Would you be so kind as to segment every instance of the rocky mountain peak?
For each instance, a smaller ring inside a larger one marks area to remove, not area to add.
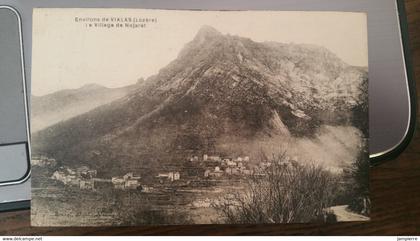
[[[338,126],[361,123],[355,121],[353,113],[364,118],[367,112],[366,104],[368,100],[360,93],[367,93],[367,72],[347,65],[327,49],[316,46],[267,42],[256,42],[250,39],[237,36],[225,35],[210,26],[203,26],[198,32],[193,40],[186,45],[175,60],[160,70],[158,74],[147,79],[128,95],[113,102],[39,132],[33,138],[43,141],[34,142],[33,149],[34,153],[56,153],[56,150],[65,150],[54,158],[65,160],[91,160],[91,150],[99,150],[106,154],[96,164],[110,167],[115,160],[120,158],[121,146],[128,147],[124,162],[128,164],[137,163],[139,154],[144,160],[184,159],[185,155],[196,154],[201,151],[206,152],[222,152],[228,150],[231,155],[231,149],[244,140],[259,138],[263,140],[275,138],[312,137],[322,125]],[[367,124],[359,129],[368,129]],[[238,147],[238,152],[242,151],[242,147]]]
[[[207,25],[205,25],[200,28],[201,29],[197,32],[196,37],[197,38],[206,38],[217,37],[222,36],[222,32],[221,34],[219,31],[212,27]]]

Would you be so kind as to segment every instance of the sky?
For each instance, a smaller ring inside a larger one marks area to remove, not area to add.
[[[175,59],[185,44],[191,41],[203,25],[209,25],[224,34],[236,35],[249,38],[257,42],[272,41],[283,43],[296,43],[320,45],[330,50],[348,64],[356,66],[368,66],[367,15],[364,13],[338,12],[292,12],[270,11],[188,11],[125,9],[35,9],[33,16],[32,85],[32,94],[38,97],[64,89],[75,89],[91,83],[95,83],[111,88],[126,86],[134,83],[140,78],[146,78],[157,73],[170,62]],[[146,23],[145,28],[125,28],[89,27],[88,24],[99,19],[103,24],[102,18],[128,18],[139,19],[143,18],[157,19],[156,23]]]

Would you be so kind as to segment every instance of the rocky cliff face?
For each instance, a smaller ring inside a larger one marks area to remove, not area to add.
[[[161,160],[178,160],[192,154],[239,152],[230,148],[231,144],[236,145],[242,141],[249,141],[281,137],[288,138],[313,136],[322,125],[342,126],[355,126],[363,131],[367,130],[367,124],[361,121],[367,118],[367,70],[350,66],[325,48],[306,45],[284,44],[270,42],[260,43],[236,36],[224,35],[210,27],[206,26],[201,29],[193,40],[186,45],[175,60],[125,97],[42,131],[33,136],[33,153],[44,153],[55,157],[66,162],[90,162],[100,167],[111,169],[121,166],[150,165]]]

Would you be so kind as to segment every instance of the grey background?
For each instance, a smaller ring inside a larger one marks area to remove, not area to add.
[[[25,57],[25,68],[28,84],[28,90],[30,90],[31,62],[32,7],[99,7],[181,9],[234,10],[242,10],[325,11],[351,11],[368,12],[369,51],[369,67],[370,143],[370,151],[371,155],[387,152],[398,146],[407,134],[410,118],[410,104],[401,39],[397,9],[395,0],[333,0],[261,0],[257,1],[249,0],[215,0],[211,1],[201,0],[146,0],[142,1],[124,0],[92,0],[88,1],[82,0],[69,1],[61,0],[0,0],[0,4],[10,5],[15,7],[22,15]],[[10,87],[5,85],[0,87],[1,102],[8,103],[0,112],[0,142],[10,142],[26,140],[26,134],[21,125],[24,121],[24,107],[21,102],[22,98],[16,93],[22,93],[21,86],[17,80]],[[4,118],[3,115],[11,115],[15,113],[16,117]],[[14,51],[6,54],[16,58]],[[4,190],[0,189],[0,198]]]
[[[0,8],[0,145],[22,142],[27,142],[27,131],[24,93],[23,88],[23,79],[20,38],[19,22],[18,15],[11,10],[6,8]],[[9,181],[19,181],[27,176],[29,167],[26,144],[12,145],[0,146],[0,184]]]
[[[20,43],[18,19],[16,15],[9,9],[0,9],[0,144],[20,142],[24,142],[27,140],[26,121],[24,106],[23,86],[22,77],[23,79],[21,64]]]
[[[23,79],[20,38],[18,15],[9,9],[0,8],[0,209],[3,210],[3,203],[27,200],[30,200],[30,191],[29,166],[27,148],[28,141],[24,92]],[[13,181],[18,184],[4,186],[5,182]],[[23,144],[7,145],[4,144],[23,142]],[[13,209],[13,205],[7,207]]]

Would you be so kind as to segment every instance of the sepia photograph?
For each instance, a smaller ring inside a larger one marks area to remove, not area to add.
[[[33,38],[31,99],[32,191],[31,226],[117,226],[207,224],[334,223],[370,220],[369,178],[368,57],[367,14],[352,12],[213,11],[195,10],[98,9],[39,9],[33,12]]]

